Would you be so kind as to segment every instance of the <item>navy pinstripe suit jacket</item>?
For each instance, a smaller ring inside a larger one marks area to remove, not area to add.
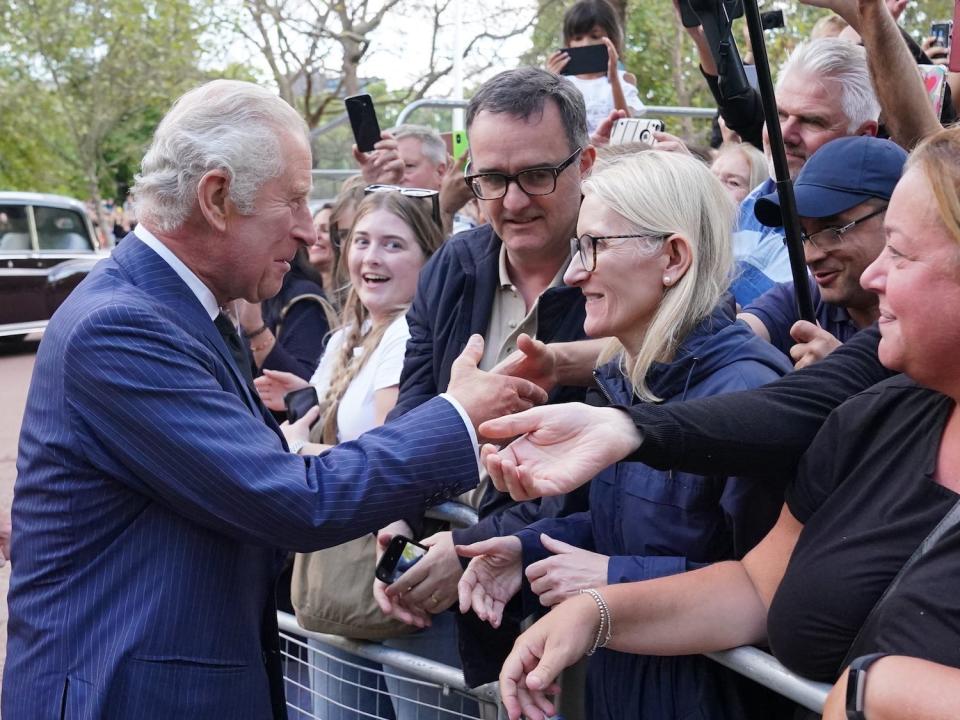
[[[3,718],[259,719],[283,715],[271,626],[273,582],[286,550],[309,551],[344,542],[476,485],[477,465],[467,430],[453,406],[439,397],[401,419],[319,457],[307,459],[288,454],[275,426],[243,381],[219,333],[192,292],[161,258],[132,234],[71,295],[52,320],[38,352],[21,433],[13,509],[12,577],[9,594],[9,635],[2,701]]]

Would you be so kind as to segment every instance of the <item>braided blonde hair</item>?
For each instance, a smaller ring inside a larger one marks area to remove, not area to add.
[[[337,416],[340,403],[349,386],[364,366],[392,322],[400,315],[406,311],[407,307],[400,307],[384,321],[364,332],[370,314],[363,305],[355,288],[350,287],[341,315],[341,327],[345,329],[345,335],[332,369],[330,385],[321,403],[323,414],[316,427],[322,429],[322,443],[331,444],[337,443]],[[433,221],[422,199],[406,197],[397,192],[368,194],[359,204],[353,226],[343,249],[343,258],[349,253],[357,224],[362,218],[378,210],[385,210],[400,219],[409,227],[427,259],[439,248],[443,240],[442,232]]]

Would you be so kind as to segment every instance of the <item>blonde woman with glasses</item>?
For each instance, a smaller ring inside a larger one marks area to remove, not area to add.
[[[687,156],[653,150],[605,162],[583,185],[584,194],[565,283],[580,288],[586,300],[585,332],[590,336],[611,338],[595,372],[594,404],[668,403],[750,388],[767,383],[790,369],[784,357],[735,321],[732,301],[725,292],[733,269],[730,236],[735,207],[721,184],[702,163]],[[459,585],[461,610],[472,610],[496,626],[505,602],[521,591],[528,611],[555,605],[585,591],[603,612],[602,587],[680,573],[708,563],[743,556],[773,524],[783,496],[778,483],[720,475],[704,476],[660,471],[639,463],[621,462],[596,475],[591,483],[589,512],[538,522],[513,535],[458,548],[462,555],[473,557]],[[745,690],[729,672],[701,657],[670,658],[630,655],[603,649],[606,638],[602,630],[596,633],[588,668],[586,715],[593,719],[749,718],[760,689]]]

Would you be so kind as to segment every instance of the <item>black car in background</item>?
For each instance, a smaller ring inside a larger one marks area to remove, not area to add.
[[[43,330],[52,314],[99,260],[107,256],[107,252],[98,250],[94,232],[82,202],[62,196],[19,192],[0,192],[0,340],[20,338],[26,334]]]

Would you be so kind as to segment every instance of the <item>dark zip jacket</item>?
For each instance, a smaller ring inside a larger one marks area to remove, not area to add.
[[[621,462],[600,473],[590,484],[590,510],[562,518],[544,519],[517,533],[522,542],[524,567],[549,555],[540,542],[540,533],[609,557],[607,584],[633,582],[674,574],[712,562],[743,557],[775,523],[783,500],[783,483],[760,479],[661,471],[639,463]],[[750,716],[726,673],[701,656],[663,658],[599,651],[591,660],[588,675],[588,716],[592,718],[734,718]],[[744,323],[735,322],[726,302],[689,335],[671,363],[653,365],[647,375],[647,385],[665,404],[760,386],[790,371],[790,364],[774,347],[756,337]],[[615,360],[596,371],[598,387],[588,398],[593,404],[629,406],[639,402]],[[535,598],[524,580],[525,609],[533,610]]]

